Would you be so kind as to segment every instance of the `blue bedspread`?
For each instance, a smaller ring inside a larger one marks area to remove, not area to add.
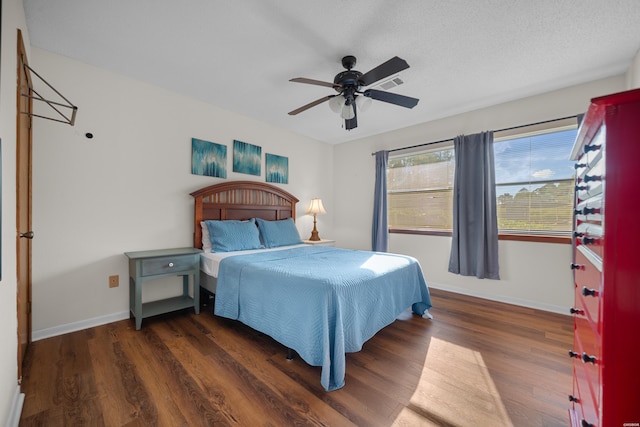
[[[215,314],[237,320],[270,336],[282,344],[295,350],[309,365],[322,366],[321,384],[328,391],[344,387],[345,367],[345,353],[359,351],[364,343],[382,328],[392,323],[401,312],[412,306],[416,313],[422,315],[424,310],[431,307],[430,295],[419,264],[414,258],[400,255],[324,247],[308,246],[225,258],[220,262],[215,301]]]

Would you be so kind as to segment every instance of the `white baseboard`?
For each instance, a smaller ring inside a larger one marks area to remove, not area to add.
[[[18,385],[15,392],[9,414],[6,424],[7,427],[18,427],[25,397],[24,393],[21,393],[20,386]]]
[[[561,306],[523,299],[506,296],[496,295],[492,293],[486,293],[481,291],[475,290],[437,283],[429,282],[428,285],[431,288],[438,289],[460,294],[496,301],[516,305],[534,309],[562,314],[569,315],[569,308],[565,306]]]
[[[129,317],[129,311],[125,311],[123,312],[115,313],[71,323],[44,329],[32,331],[32,341],[36,341],[51,337],[56,336],[89,328],[130,318]]]

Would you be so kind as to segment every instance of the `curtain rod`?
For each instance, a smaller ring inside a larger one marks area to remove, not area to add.
[[[492,131],[495,133],[518,129],[526,127],[539,125],[564,120],[576,118],[580,115],[573,115],[560,118],[553,119],[522,125],[515,126]],[[455,140],[453,138],[449,138],[442,140],[419,144],[411,146],[404,147],[387,150],[388,152],[392,152],[405,150],[427,146]],[[372,156],[376,154],[371,152]]]

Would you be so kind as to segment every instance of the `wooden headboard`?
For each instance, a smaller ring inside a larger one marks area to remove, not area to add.
[[[195,200],[194,219],[194,247],[202,249],[202,232],[200,222],[206,220],[246,220],[252,218],[261,218],[267,220],[277,220],[291,218],[295,219],[295,209],[298,199],[289,193],[275,186],[266,183],[250,181],[232,181],[213,185],[198,190],[191,193]]]

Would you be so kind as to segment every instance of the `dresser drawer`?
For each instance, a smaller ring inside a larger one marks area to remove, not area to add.
[[[598,408],[600,401],[600,366],[601,362],[600,355],[600,338],[594,334],[589,324],[587,319],[579,317],[574,318],[575,326],[573,351],[577,354],[574,359],[574,368],[584,406],[589,405]],[[595,363],[591,363],[584,357],[591,357],[595,358]]]
[[[141,261],[141,275],[144,276],[164,274],[172,274],[199,268],[198,261],[198,257],[194,257],[193,255],[188,255],[184,256],[176,256],[162,257],[146,259]]]
[[[598,408],[592,397],[589,388],[579,370],[580,366],[576,365],[574,368],[573,376],[574,380],[573,389],[573,396],[578,399],[572,403],[571,407],[575,414],[575,427],[582,427],[582,419],[596,426],[599,426],[598,419]]]
[[[590,254],[585,248],[580,248],[575,251],[575,259],[574,280],[575,295],[574,300],[575,309],[584,311],[583,315],[596,325],[595,327],[599,329],[600,313],[602,308],[600,304],[603,290],[601,286],[602,280],[602,274],[597,265],[594,264],[594,254]]]

